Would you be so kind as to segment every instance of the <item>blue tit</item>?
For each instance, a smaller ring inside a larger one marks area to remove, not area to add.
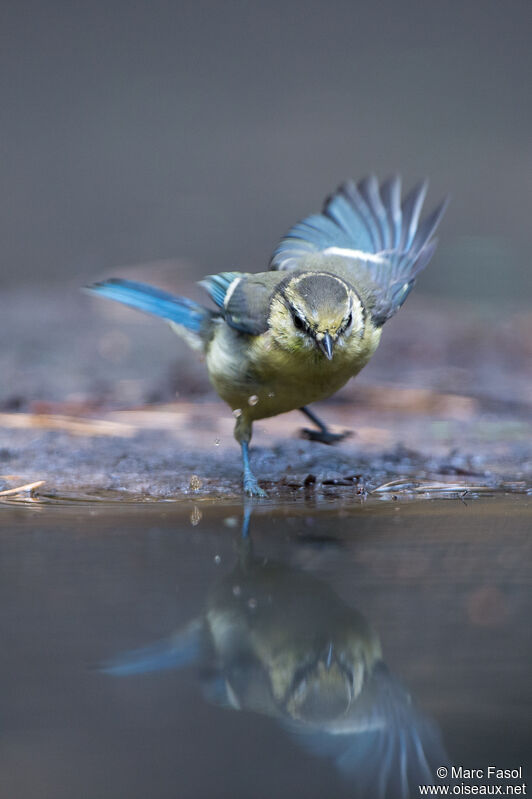
[[[301,747],[331,759],[351,785],[357,797],[403,799],[413,796],[419,784],[433,784],[436,767],[449,763],[437,726],[416,708],[404,687],[385,665],[378,635],[358,611],[348,606],[327,583],[289,565],[253,555],[249,539],[242,542],[236,567],[211,588],[203,614],[169,637],[145,648],[122,654],[102,666],[109,675],[126,676],[196,665],[201,675],[207,700],[227,708],[269,716],[283,726]]]
[[[412,190],[401,202],[401,182],[397,176],[380,185],[373,175],[357,184],[347,181],[325,203],[321,214],[311,215],[290,229],[273,252],[269,271],[258,273],[226,272],[206,277],[200,283],[217,307],[216,311],[144,284],[114,278],[88,287],[92,292],[166,319],[177,333],[195,349],[204,354],[210,380],[221,398],[231,407],[236,418],[234,434],[242,449],[244,491],[251,496],[266,496],[249,467],[249,449],[253,422],[298,408],[318,427],[306,436],[330,444],[344,436],[332,434],[306,405],[330,397],[366,365],[379,344],[383,325],[400,308],[436,249],[434,234],[446,207],[446,200],[420,222],[420,215],[427,189],[426,181]]]

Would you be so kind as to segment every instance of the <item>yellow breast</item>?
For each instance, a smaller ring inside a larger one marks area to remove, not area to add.
[[[250,421],[283,413],[331,396],[363,368],[371,357],[379,343],[381,330],[368,325],[362,339],[358,334],[338,344],[333,357],[330,361],[315,347],[288,350],[279,346],[273,339],[270,331],[255,337],[241,335],[224,324],[218,328],[207,353],[207,365],[211,381],[220,396],[234,409],[240,409]]]

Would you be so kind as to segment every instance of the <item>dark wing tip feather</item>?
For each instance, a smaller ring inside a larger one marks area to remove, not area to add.
[[[419,254],[428,242],[429,243],[439,224],[450,202],[450,198],[448,194],[433,210],[430,214],[425,217],[418,227],[414,238],[412,242],[412,251]]]

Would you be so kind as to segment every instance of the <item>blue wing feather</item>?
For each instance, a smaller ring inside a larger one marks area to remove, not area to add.
[[[359,191],[365,202],[374,223],[374,228],[376,232],[377,244],[377,251],[382,251],[389,248],[389,237],[388,222],[385,210],[380,196],[378,183],[374,175],[369,177],[361,181],[358,186]]]
[[[325,213],[336,221],[348,235],[342,237],[348,246],[352,246],[352,241],[356,239],[359,243],[359,249],[367,251],[371,251],[374,245],[371,233],[368,230],[367,224],[343,192],[332,196],[327,203],[324,210]]]
[[[400,249],[404,252],[408,251],[412,243],[416,231],[420,213],[426,194],[428,186],[428,181],[423,181],[414,188],[407,196],[402,204],[402,216],[403,220],[402,229],[402,235]]]
[[[243,273],[237,272],[224,272],[207,276],[197,283],[204,288],[210,296],[214,303],[220,308],[224,308],[226,295],[229,288],[236,278],[242,277]]]
[[[396,176],[382,183],[381,190],[381,194],[384,206],[386,210],[390,229],[390,249],[397,249],[399,246],[401,233],[402,217],[400,198],[401,192],[401,182],[400,177]]]
[[[366,230],[366,234],[369,239],[368,244],[363,240],[356,239],[353,235],[351,242],[351,247],[372,253],[379,252],[379,241],[380,237],[373,217],[366,201],[353,181],[348,181],[338,190],[345,195],[352,205],[357,215],[363,224]]]

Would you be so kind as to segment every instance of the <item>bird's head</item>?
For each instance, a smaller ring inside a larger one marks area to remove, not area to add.
[[[294,275],[273,298],[269,320],[270,328],[277,343],[282,347],[289,350],[313,349],[329,360],[333,358],[336,349],[343,346],[351,336],[364,336],[365,315],[362,304],[356,292],[341,278],[325,272],[308,272]]]

